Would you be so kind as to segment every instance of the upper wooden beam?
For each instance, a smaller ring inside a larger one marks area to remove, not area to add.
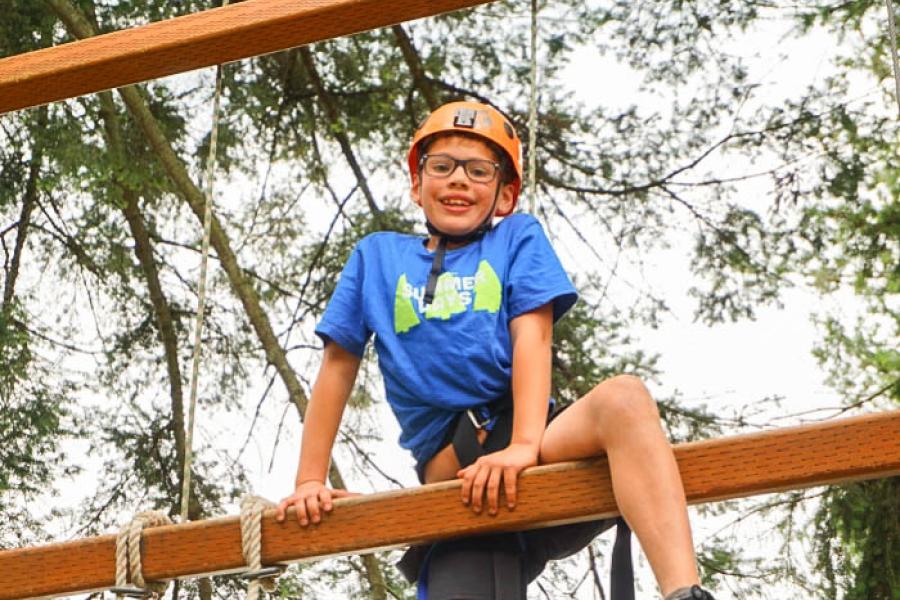
[[[200,68],[273,52],[485,3],[490,0],[248,0],[236,4],[32,52],[0,60],[0,114],[63,99],[105,90]]]
[[[292,518],[283,524],[275,523],[272,510],[262,519],[262,564],[296,561],[339,554],[358,553],[421,541],[607,517],[616,513],[607,462],[603,457],[594,460],[535,467],[522,474],[519,504],[514,511],[502,510],[497,516],[475,515],[459,502],[459,481],[338,500],[332,513],[319,525],[303,529]],[[900,474],[900,410],[809,425],[679,445],[674,450],[690,504],[790,489]],[[82,592],[114,585],[114,536],[110,535],[58,544],[0,552],[0,600],[7,600]],[[238,518],[228,517],[146,530],[143,546],[144,573],[148,581],[242,570],[243,563]]]

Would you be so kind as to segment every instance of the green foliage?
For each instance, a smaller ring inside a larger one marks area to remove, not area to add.
[[[17,384],[26,378],[28,368],[32,359],[29,343],[30,338],[21,319],[23,315],[21,309],[15,305],[4,306],[0,316],[0,347],[2,359],[0,366],[0,397],[8,401],[12,396]]]
[[[42,384],[41,379],[49,374],[43,366],[37,364],[31,349],[31,339],[25,326],[25,316],[20,306],[12,304],[0,308],[0,496],[6,497],[0,509],[13,514],[18,509],[17,502],[30,500],[37,493],[53,485],[55,477],[60,474],[60,447],[64,437],[74,434],[69,402],[64,390],[58,391],[52,386]],[[0,547],[6,544],[8,532],[0,530]]]
[[[817,537],[818,562],[826,576],[828,597],[837,597],[839,590],[847,590],[842,597],[852,600],[897,600],[900,596],[900,496],[900,477],[863,482],[829,489],[823,499],[815,521]]]
[[[584,301],[575,305],[568,315],[557,323],[554,329],[553,379],[552,394],[563,406],[573,402],[584,395],[600,382],[620,373],[630,373],[646,379],[654,378],[659,374],[655,367],[656,357],[646,355],[644,351],[633,349],[633,341],[627,332],[627,324],[620,320],[603,319],[598,315],[599,311]]]
[[[883,110],[885,97],[851,101],[852,78],[871,73],[879,82],[888,72],[885,35],[869,36],[841,57],[837,74],[795,98],[770,102],[762,96],[744,61],[733,54],[733,40],[785,6],[738,1],[591,2],[556,0],[542,4],[540,126],[537,154],[538,214],[554,237],[576,242],[586,272],[578,281],[583,301],[555,327],[553,396],[571,403],[605,378],[624,372],[662,380],[654,353],[640,347],[633,331],[666,318],[667,302],[639,285],[622,311],[608,302],[607,287],[629,278],[618,259],[671,248],[689,231],[697,318],[708,325],[754,317],[761,307],[778,303],[785,286],[809,285],[826,295],[853,291],[865,304],[857,325],[828,314],[820,318],[825,336],[816,354],[850,406],[894,406],[900,397],[896,296],[900,289],[900,193],[896,118]],[[148,230],[178,340],[175,360],[188,364],[190,320],[197,302],[196,267],[199,226],[117,96],[110,105],[96,95],[51,105],[42,124],[36,110],[3,117],[0,129],[0,211],[6,277],[10,277],[8,241],[22,204],[34,149],[42,148],[37,206],[16,298],[0,316],[0,490],[50,491],[61,438],[76,429],[70,401],[76,384],[40,359],[77,372],[97,414],[83,424],[108,477],[85,502],[86,530],[99,530],[142,500],[170,511],[178,494],[176,408],[158,317],[123,209],[136,206]],[[241,265],[301,373],[316,357],[310,326],[324,308],[350,252],[363,235],[384,229],[422,234],[421,217],[407,198],[406,154],[410,137],[433,97],[439,102],[461,98],[490,100],[507,113],[527,140],[529,18],[523,3],[505,1],[405,25],[426,82],[417,80],[400,47],[396,29],[382,29],[226,66],[215,206]],[[823,575],[833,596],[881,598],[897,585],[896,523],[873,525],[878,515],[897,514],[895,480],[829,490],[815,519]],[[269,377],[266,359],[225,277],[213,270],[200,393],[215,432]],[[209,142],[210,72],[141,86],[141,95],[196,183],[203,182]],[[592,108],[577,105],[564,81],[575,52],[592,45],[601,70],[608,60],[631,67],[641,82],[633,99],[615,106],[603,97]],[[44,3],[0,0],[0,57],[67,40],[65,30]],[[110,31],[211,8],[212,0],[78,2],[74,2],[99,31]],[[843,40],[871,25],[882,5],[873,1],[792,5],[798,37],[823,28]],[[234,456],[213,447],[214,432],[199,450],[197,494],[208,513],[230,501],[245,482]],[[366,589],[353,558],[299,571],[282,582],[284,597],[315,592],[317,580],[354,596]],[[685,408],[677,392],[659,405],[674,439],[694,439],[723,432],[727,422],[714,409]],[[702,566],[710,576],[770,568],[746,559],[725,540],[715,539],[703,550]],[[742,197],[743,170],[733,177],[722,168],[775,158],[769,199],[764,203]],[[361,412],[378,403],[380,380],[372,376],[355,391],[352,405]],[[411,595],[394,570],[385,573],[396,598]],[[266,401],[284,394],[271,384],[254,400],[264,413]],[[246,439],[279,436],[253,420]],[[124,153],[113,152],[112,135],[120,135]]]

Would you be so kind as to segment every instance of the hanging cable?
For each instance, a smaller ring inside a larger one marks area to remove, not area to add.
[[[528,148],[529,152],[528,178],[529,200],[529,214],[535,214],[537,206],[536,189],[536,178],[537,130],[538,126],[537,111],[537,97],[538,79],[537,56],[538,22],[538,0],[531,0],[531,85],[529,107],[529,122],[528,126],[529,132]]]
[[[204,216],[200,274],[198,288],[198,307],[195,322],[194,333],[188,421],[185,433],[185,453],[182,482],[180,515],[182,523],[188,520],[190,500],[192,457],[192,445],[197,396],[203,325],[206,295],[207,271],[211,229],[213,193],[217,162],[217,149],[218,127],[220,119],[220,109],[223,66],[218,64],[217,68],[209,152],[207,160],[207,182],[204,201]],[[224,0],[223,6],[228,5],[228,0]]]
[[[896,13],[895,13],[892,0],[885,0],[888,16],[888,22],[891,53],[895,87],[895,100],[898,106],[898,116],[900,116],[900,61],[898,61],[897,36],[895,22],[896,24]]]

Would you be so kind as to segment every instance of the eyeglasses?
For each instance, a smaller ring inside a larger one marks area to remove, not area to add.
[[[471,181],[479,183],[489,183],[494,180],[501,164],[485,159],[473,159],[461,160],[445,154],[427,154],[422,157],[421,165],[427,175],[437,178],[447,178],[456,170],[458,166],[462,166],[466,174]]]

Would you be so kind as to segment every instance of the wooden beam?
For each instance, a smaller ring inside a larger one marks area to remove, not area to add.
[[[616,513],[606,458],[536,467],[522,476],[519,506],[513,511],[502,510],[497,516],[475,515],[460,503],[458,481],[337,500],[334,512],[319,525],[303,529],[292,519],[283,524],[275,523],[272,510],[264,516],[262,528],[262,564],[297,561],[340,554],[359,553],[427,540],[607,517]],[[678,445],[675,451],[689,503],[698,503],[804,487],[900,474],[900,410],[816,424]],[[111,586],[114,581],[114,536],[110,535],[58,544],[0,552],[0,600],[8,600],[87,591]],[[145,578],[155,580],[243,570],[238,517],[228,517],[147,530],[142,546]]]
[[[482,4],[490,0],[248,0],[239,3],[36,51],[0,60],[0,114],[11,111],[259,55]]]

